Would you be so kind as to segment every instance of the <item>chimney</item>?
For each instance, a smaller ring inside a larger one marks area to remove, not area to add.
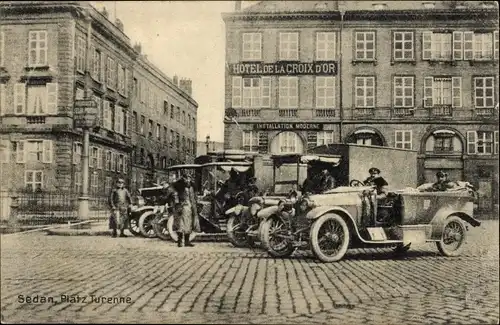
[[[115,21],[115,24],[116,26],[120,31],[124,32],[124,26],[121,20],[117,18]]]
[[[179,88],[189,95],[190,96],[192,96],[192,80],[190,79],[181,79],[180,81]]]
[[[140,54],[141,54],[142,48],[141,44],[140,43],[136,43],[133,47],[134,50]]]
[[[235,1],[235,10],[236,12],[241,11],[241,1]]]
[[[178,87],[179,86],[178,77],[177,75],[174,75],[173,80],[174,85]]]

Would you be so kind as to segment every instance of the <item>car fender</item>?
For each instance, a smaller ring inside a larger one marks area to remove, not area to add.
[[[260,219],[266,220],[271,216],[275,215],[276,214],[278,210],[278,206],[270,206],[265,208],[264,208],[257,213],[257,217]]]
[[[352,232],[356,234],[357,238],[363,242],[367,242],[360,234],[356,223],[351,214],[345,209],[341,207],[337,206],[331,207],[333,206],[325,206],[319,207],[313,209],[307,213],[306,218],[313,221],[324,215],[328,213],[334,213],[339,215],[347,219],[348,225],[352,226]]]
[[[481,222],[472,216],[472,202],[470,202],[471,206],[466,209],[460,210],[454,209],[451,207],[444,207],[438,210],[433,218],[430,223],[432,227],[432,231],[431,238],[436,240],[440,240],[442,236],[443,229],[447,218],[451,216],[456,216],[474,227],[477,227],[481,225]]]
[[[155,206],[143,206],[131,211],[132,216],[140,217],[144,212],[150,211],[154,211]]]

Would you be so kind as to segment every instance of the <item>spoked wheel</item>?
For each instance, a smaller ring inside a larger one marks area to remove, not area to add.
[[[230,242],[236,247],[245,247],[249,245],[249,241],[247,237],[246,231],[246,227],[244,227],[240,219],[233,215],[228,219],[226,229],[227,235]]]
[[[161,215],[154,220],[153,224],[153,228],[157,237],[163,240],[169,240],[170,238],[167,225],[169,217],[168,215]]]
[[[167,227],[168,233],[171,239],[175,242],[179,241],[178,240],[178,235],[177,230],[175,227],[175,220],[173,215],[170,215],[167,221]],[[197,234],[198,233],[192,232],[191,231],[190,237],[189,237],[191,242],[192,241],[196,238]]]
[[[145,213],[140,217],[139,222],[139,227],[141,235],[147,238],[155,238],[156,236],[155,230],[153,228],[153,222],[157,216],[156,215],[156,214],[151,211]]]
[[[294,251],[293,242],[289,239],[283,236],[289,236],[290,231],[285,223],[281,219],[277,218],[270,218],[263,222],[262,229],[262,245],[268,252],[270,256],[277,257],[287,257],[291,255]]]
[[[334,262],[340,260],[344,256],[348,249],[350,236],[348,226],[342,217],[336,214],[325,214],[316,220],[313,224],[310,231],[310,237],[313,254],[319,259],[324,262]]]
[[[446,221],[444,227],[441,241],[436,243],[438,250],[442,255],[450,257],[459,256],[463,250],[466,239],[467,234],[465,226],[463,222],[459,217],[455,216],[450,216]]]
[[[135,236],[142,236],[140,232],[139,225],[139,217],[130,217],[128,221],[128,230]]]

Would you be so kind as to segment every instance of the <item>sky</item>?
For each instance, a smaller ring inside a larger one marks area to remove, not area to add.
[[[116,5],[116,16],[124,23],[124,31],[131,40],[132,45],[140,42],[142,46],[142,53],[147,55],[148,59],[171,78],[176,74],[179,78],[190,78],[193,83],[193,96],[199,105],[197,118],[198,134],[198,141],[205,141],[206,136],[210,135],[210,141],[223,141],[224,89],[225,49],[225,28],[221,13],[234,11],[234,1],[90,1],[97,8],[106,7],[110,20],[114,22],[115,7]],[[243,1],[242,5],[243,9],[256,1]]]

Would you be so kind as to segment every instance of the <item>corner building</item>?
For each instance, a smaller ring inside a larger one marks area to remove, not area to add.
[[[132,190],[148,185],[162,177],[164,170],[168,164],[193,161],[195,154],[197,104],[191,96],[191,81],[167,77],[146,59],[138,46],[132,46],[121,21],[110,22],[106,12],[98,11],[87,2],[69,1],[50,2],[46,1],[33,1],[25,2],[1,1],[0,6],[0,177],[0,191],[15,193],[19,191],[36,191],[80,194],[82,189],[81,157],[82,153],[82,130],[75,126],[76,113],[75,100],[92,99],[97,103],[97,123],[90,133],[89,164],[89,195],[94,196],[107,195],[118,178],[124,178]],[[179,133],[179,142],[168,136],[172,129]]]
[[[309,1],[305,2],[263,1],[248,8],[222,15],[226,25],[225,148],[258,151],[262,153],[306,153],[311,147],[331,143],[354,143],[362,145],[377,145],[418,150],[418,183],[433,182],[438,169],[447,171],[452,179],[465,180],[474,184],[481,192],[480,207],[485,210],[493,209],[498,197],[498,101],[499,74],[498,7],[493,2],[457,1],[434,1],[430,2],[408,1]]]

